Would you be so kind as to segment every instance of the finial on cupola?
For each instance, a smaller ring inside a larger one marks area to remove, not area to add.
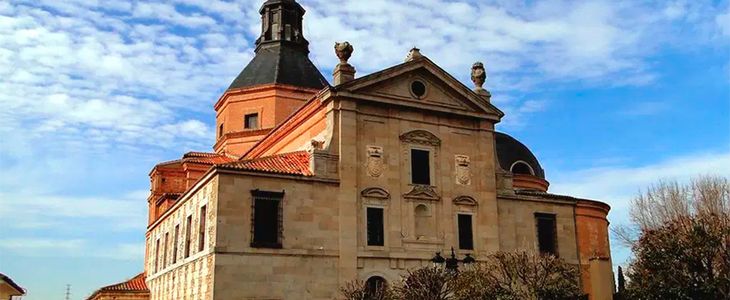
[[[486,71],[482,62],[476,62],[472,65],[471,72],[471,77],[472,81],[475,85],[474,92],[484,97],[488,102],[491,98],[491,93],[487,90],[483,88],[485,82],[487,77]]]
[[[334,46],[335,52],[340,62],[338,64],[333,71],[334,83],[335,86],[350,81],[354,79],[356,71],[354,67],[348,63],[348,61],[354,51],[353,45],[346,41],[341,43],[336,42]]]

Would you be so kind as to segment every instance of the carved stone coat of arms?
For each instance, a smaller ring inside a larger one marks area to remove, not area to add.
[[[455,155],[456,173],[456,183],[463,185],[469,185],[471,181],[470,166],[470,160],[468,156],[462,155]]]
[[[377,177],[381,176],[385,169],[385,166],[383,154],[383,148],[376,146],[367,146],[367,161],[366,166],[368,174],[373,177]]]

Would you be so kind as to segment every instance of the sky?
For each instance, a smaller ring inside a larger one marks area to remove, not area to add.
[[[83,299],[99,287],[127,279],[142,271],[149,171],[157,162],[175,159],[189,150],[210,151],[214,140],[214,102],[252,57],[260,26],[258,11],[262,0],[184,0],[156,1],[79,0],[0,0],[0,182],[0,270],[28,290],[27,300],[62,299],[67,284],[71,284],[71,299]],[[337,60],[332,48],[335,41],[349,41],[356,49],[350,61],[361,76],[402,62],[410,48],[418,46],[422,53],[469,86],[470,65],[482,60],[489,74],[485,87],[493,93],[492,102],[507,114],[497,128],[514,136],[531,148],[545,169],[551,192],[601,200],[611,204],[610,224],[628,224],[629,201],[643,188],[661,179],[685,182],[694,176],[710,174],[730,176],[730,9],[727,1],[605,1],[351,0],[299,0],[306,9],[304,35],[310,42],[310,57],[328,79]],[[625,264],[631,253],[613,241],[614,264]]]

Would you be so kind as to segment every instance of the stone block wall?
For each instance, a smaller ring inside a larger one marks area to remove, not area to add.
[[[195,186],[192,191],[185,195],[157,222],[152,225],[148,231],[146,240],[147,252],[146,266],[147,274],[147,284],[151,293],[151,299],[212,299],[213,272],[214,258],[212,251],[214,245],[216,233],[216,218],[214,212],[217,205],[217,192],[218,182],[215,177],[206,182],[202,182]],[[185,258],[187,221],[187,216],[192,216],[190,235],[189,256]],[[199,230],[201,218],[205,218],[205,233],[201,251]],[[200,216],[202,206],[206,206],[206,216]],[[178,240],[175,240],[175,226],[179,226]],[[167,235],[167,247],[163,246]],[[158,239],[160,250],[156,249]]]
[[[536,226],[535,213],[542,213],[555,214],[556,220],[558,256],[570,264],[578,264],[578,257],[576,241],[576,230],[574,214],[574,204],[569,202],[534,199],[514,197],[499,197],[499,216],[500,250],[506,251],[523,250],[539,252]]]

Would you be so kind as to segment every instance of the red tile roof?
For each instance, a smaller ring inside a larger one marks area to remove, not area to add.
[[[203,152],[189,152],[184,154],[182,158],[180,159],[168,161],[157,164],[157,166],[168,165],[172,164],[188,162],[204,164],[212,165],[216,164],[220,164],[237,161],[236,157],[226,154],[211,153]]]
[[[104,287],[99,290],[106,291],[149,291],[145,281],[145,277],[144,273],[140,273],[131,279],[127,281],[120,283]]]
[[[88,299],[94,299],[98,295],[104,292],[122,292],[145,293],[149,293],[149,290],[146,284],[145,279],[145,273],[140,273],[134,277],[124,282],[103,287],[93,293]]]
[[[296,151],[298,152],[285,153],[248,160],[244,160],[231,163],[218,164],[219,167],[238,170],[253,171],[280,174],[306,176],[314,176],[310,168],[310,160],[311,154],[306,151]]]

